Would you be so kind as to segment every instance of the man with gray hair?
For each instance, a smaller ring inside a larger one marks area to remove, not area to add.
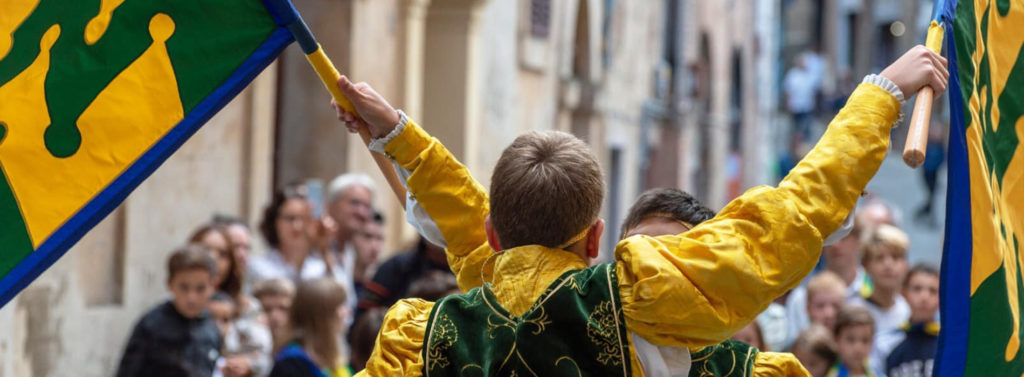
[[[377,255],[361,255],[352,243],[353,239],[371,225],[375,214],[372,205],[375,189],[374,181],[367,175],[360,173],[346,173],[335,178],[328,185],[325,210],[327,215],[337,224],[332,245],[329,249],[334,278],[343,284],[348,292],[347,305],[352,311],[356,309],[358,287],[366,278],[367,269],[375,262]]]

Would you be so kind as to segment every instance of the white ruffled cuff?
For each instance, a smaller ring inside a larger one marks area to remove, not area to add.
[[[863,79],[862,83],[866,83],[875,85],[891,93],[902,104],[905,100],[904,95],[899,87],[893,82],[887,78],[876,74],[869,74]]]
[[[894,124],[893,127],[898,127],[904,120],[904,116],[902,109],[906,99],[901,89],[893,82],[889,79],[880,75],[874,74],[869,74],[863,79],[862,83],[868,83],[879,87],[891,93],[898,101],[900,105],[900,112],[899,117]]]
[[[372,151],[386,155],[385,146],[395,139],[404,129],[408,123],[408,119],[405,113],[401,109],[397,110],[400,117],[399,121],[393,130],[382,138],[372,138],[368,148]]]

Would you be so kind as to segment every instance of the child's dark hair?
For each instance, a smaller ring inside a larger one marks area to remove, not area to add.
[[[279,216],[281,207],[290,199],[307,199],[307,194],[304,186],[294,184],[287,185],[283,188],[275,191],[271,201],[264,210],[263,217],[259,225],[259,230],[269,245],[275,248],[279,247],[280,243],[278,236],[276,223]]]
[[[646,191],[638,197],[622,224],[621,235],[625,236],[626,232],[653,215],[658,215],[685,222],[694,226],[715,217],[715,212],[702,204],[690,194],[674,188],[654,188]]]
[[[429,301],[436,301],[447,296],[450,292],[459,289],[454,275],[445,271],[431,271],[411,283],[409,287],[408,297],[413,298],[420,298]]]
[[[211,280],[216,274],[217,269],[216,263],[208,249],[200,245],[188,245],[174,251],[169,258],[167,263],[168,273],[168,282],[177,274],[188,270],[199,269],[204,270],[209,273]]]
[[[856,305],[845,305],[840,310],[837,316],[835,327],[833,334],[836,338],[838,338],[843,329],[854,326],[865,325],[870,325],[874,331],[876,326],[873,318],[869,310],[864,307]]]
[[[906,287],[909,283],[912,277],[917,274],[925,274],[933,276],[937,278],[941,276],[939,270],[929,263],[922,262],[913,266],[907,273],[905,277],[903,282],[903,286]]]
[[[380,307],[375,307],[365,311],[356,319],[350,332],[349,339],[351,346],[351,364],[354,370],[359,370],[363,369],[371,354],[375,345],[375,341],[381,328],[386,312],[386,308]]]

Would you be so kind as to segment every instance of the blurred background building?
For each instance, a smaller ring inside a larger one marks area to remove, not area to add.
[[[506,145],[524,131],[557,129],[573,133],[589,143],[605,170],[608,196],[603,215],[610,228],[601,257],[609,261],[621,219],[636,196],[649,187],[678,187],[691,192],[716,210],[751,186],[776,183],[780,175],[778,157],[787,152],[790,121],[783,105],[782,75],[808,50],[824,60],[821,99],[845,96],[865,73],[876,72],[912,45],[922,41],[931,1],[829,0],[293,0],[340,71],[357,80],[368,82],[443,143],[488,187],[491,170]],[[0,311],[0,376],[104,376],[113,374],[130,330],[139,314],[166,297],[165,255],[183,242],[192,228],[216,213],[236,214],[255,227],[274,187],[311,177],[326,181],[343,172],[367,172],[379,183],[376,204],[387,217],[386,250],[402,250],[415,236],[360,139],[347,134],[328,105],[328,95],[296,46],[290,49],[200,131],[62,259]],[[831,115],[818,117],[819,132]]]

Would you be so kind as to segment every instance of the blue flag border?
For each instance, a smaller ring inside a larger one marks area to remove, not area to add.
[[[948,86],[951,125],[948,146],[949,151],[944,249],[941,267],[940,310],[943,325],[940,331],[934,369],[936,377],[959,377],[965,374],[970,318],[970,292],[973,246],[969,160],[963,111],[964,106],[958,72],[957,54],[955,40],[954,16],[958,0],[937,0],[935,13],[944,28],[950,76]]]
[[[267,10],[279,25],[270,35],[221,85],[205,98],[188,114],[110,184],[61,226],[34,251],[17,264],[13,269],[0,279],[0,309],[4,306],[29,284],[58,260],[91,229],[122,203],[129,194],[150,175],[204,124],[244,89],[294,40],[290,31],[281,25],[281,20],[289,17],[276,14],[274,7],[266,6]]]

